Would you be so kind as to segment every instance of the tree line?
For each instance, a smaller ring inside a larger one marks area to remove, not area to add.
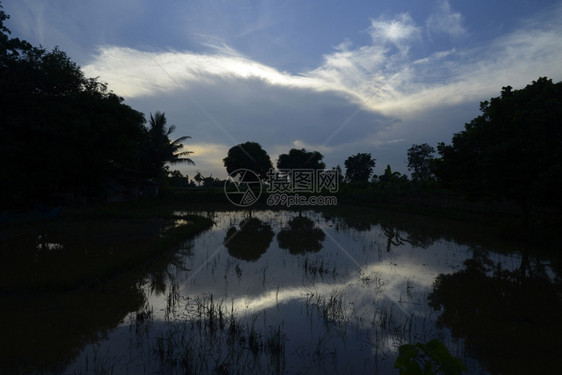
[[[194,163],[189,157],[190,152],[182,150],[186,136],[173,140],[169,138],[175,127],[167,125],[165,114],[160,112],[151,114],[148,124],[144,115],[125,104],[122,98],[108,90],[107,86],[96,78],[86,78],[79,66],[58,48],[48,51],[41,47],[36,47],[25,41],[10,37],[10,31],[3,23],[10,17],[3,12],[0,4],[0,109],[3,118],[0,124],[0,208],[20,207],[45,201],[54,193],[63,191],[90,196],[103,194],[104,184],[108,179],[123,176],[128,171],[135,171],[137,176],[158,182],[167,174],[166,163]]]
[[[414,144],[407,151],[408,169],[411,173],[411,178],[393,171],[389,164],[381,176],[372,175],[376,161],[370,153],[358,153],[345,159],[345,176],[338,164],[336,168],[341,182],[355,189],[368,189],[395,193],[423,189],[445,189],[461,194],[471,200],[499,201],[508,200],[519,205],[527,219],[532,210],[546,208],[560,211],[562,207],[562,127],[562,82],[555,83],[546,77],[542,77],[520,90],[514,90],[511,86],[503,87],[500,96],[480,103],[481,114],[465,125],[464,130],[453,135],[451,144],[438,143],[436,149],[428,144]],[[253,170],[263,179],[273,166],[267,152],[256,142],[247,142],[231,148],[223,161],[229,175],[241,167]],[[291,149],[288,154],[281,154],[277,162],[277,169],[324,169],[323,155],[317,151]]]
[[[155,112],[146,119],[144,115],[125,104],[123,98],[108,90],[107,86],[96,78],[86,78],[78,66],[59,48],[48,51],[12,36],[3,23],[10,17],[2,11],[0,2],[0,108],[2,115],[0,126],[0,208],[16,207],[46,200],[53,192],[66,191],[92,196],[103,195],[105,182],[132,170],[153,181],[188,186],[190,181],[178,171],[169,171],[167,165],[178,163],[194,164],[183,144],[189,137],[170,138],[176,127],[168,125],[164,112]],[[333,168],[346,188],[397,193],[414,189],[448,189],[472,199],[495,200],[509,200],[518,203],[527,217],[533,208],[562,208],[562,183],[562,82],[555,83],[544,76],[519,90],[503,86],[500,96],[479,103],[481,114],[466,124],[463,131],[454,134],[450,144],[439,142],[435,148],[426,143],[412,145],[407,152],[409,178],[387,166],[381,176],[372,175],[377,161],[368,151],[351,155],[344,161],[345,173],[339,165]],[[264,180],[273,166],[270,157],[258,142],[247,142],[231,148],[223,161],[229,175],[240,168],[250,169]],[[279,169],[326,169],[321,152],[294,148],[280,155],[275,166]],[[194,178],[199,184],[212,185],[221,181],[198,173]]]
[[[388,164],[383,175],[377,176],[373,174],[376,162],[371,153],[358,153],[347,158],[344,163],[345,169],[345,174],[339,165],[332,168],[336,173],[339,184],[347,184],[355,188],[365,188],[375,184],[383,184],[404,185],[410,182],[407,176],[397,172],[393,172]],[[257,142],[249,141],[232,147],[223,161],[228,174],[232,177],[236,177],[240,170],[252,170],[262,181],[267,181],[269,177],[269,172],[274,169],[273,164],[266,150]],[[286,154],[280,154],[276,164],[277,170],[325,170],[326,166],[323,160],[323,155],[318,151],[309,151],[304,148],[300,149],[293,148]],[[409,157],[409,168],[419,170],[418,174],[413,174],[413,181],[420,181],[429,182],[434,180],[430,177],[426,176],[420,171],[424,168],[420,165],[429,162],[431,155],[416,151],[415,156]],[[416,150],[420,146],[425,150],[432,147],[426,145],[413,145],[411,150]]]

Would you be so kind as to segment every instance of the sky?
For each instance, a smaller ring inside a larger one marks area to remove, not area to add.
[[[171,138],[189,135],[185,149],[193,151],[192,158],[196,166],[173,166],[192,178],[198,170],[205,176],[223,178],[227,176],[222,160],[232,146],[248,141],[259,142],[269,154],[274,165],[279,155],[295,148],[320,151],[328,168],[344,165],[345,158],[358,153],[370,153],[376,160],[375,174],[381,175],[388,164],[395,171],[407,174],[407,149],[414,144],[427,143],[434,147],[440,142],[450,143],[453,134],[463,130],[464,124],[479,115],[479,103],[499,95],[505,85],[519,90],[540,77],[562,81],[562,1],[530,0],[379,0],[270,0],[266,1],[238,0],[2,0],[4,11],[11,17],[6,23],[12,35],[49,49],[57,46],[82,68],[87,77],[97,77],[130,106],[146,115],[160,110],[176,128]]]

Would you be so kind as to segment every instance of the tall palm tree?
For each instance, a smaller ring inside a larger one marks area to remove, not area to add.
[[[166,163],[175,164],[181,163],[196,164],[187,156],[193,153],[192,151],[182,151],[183,146],[182,142],[192,137],[188,136],[183,136],[174,140],[170,140],[170,134],[174,132],[176,128],[174,125],[167,127],[167,121],[164,113],[157,111],[154,115],[150,114],[150,119],[149,123],[147,152],[149,171],[154,177],[161,173]]]

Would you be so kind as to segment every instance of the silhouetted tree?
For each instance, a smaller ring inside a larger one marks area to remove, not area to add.
[[[322,162],[323,156],[320,152],[316,151],[306,151],[306,149],[296,149],[292,148],[288,154],[281,154],[277,162],[277,169],[324,169],[326,163]]]
[[[19,38],[10,38],[11,31],[4,25],[4,21],[10,18],[3,10],[2,4],[0,1],[0,67],[3,68],[7,67],[11,62],[19,60],[19,58],[22,54],[34,49],[28,42],[20,40]],[[8,77],[1,77],[4,79]]]
[[[372,173],[375,166],[375,161],[369,153],[358,153],[358,154],[351,156],[346,159],[344,163],[346,170],[346,180],[349,182],[354,182],[367,183]]]
[[[341,168],[340,165],[337,165],[335,168],[339,184],[340,183],[344,181],[344,176]]]
[[[378,177],[378,188],[384,192],[395,193],[403,191],[408,188],[409,182],[406,176],[398,172],[393,172],[389,164],[386,168],[384,174]]]
[[[8,37],[9,32],[2,22],[8,17],[1,11],[0,16],[0,111],[3,117],[0,127],[0,204],[14,206],[33,203],[46,199],[54,191],[62,191],[83,193],[101,189],[105,179],[115,171],[124,167],[132,168],[138,166],[140,159],[139,148],[146,136],[144,125],[144,116],[123,103],[123,99],[107,90],[107,86],[94,79],[86,78],[78,66],[62,51],[57,48],[49,52],[41,48],[32,47],[29,43]]]
[[[168,172],[168,178],[170,185],[180,187],[185,187],[189,186],[189,176],[187,175],[183,175],[180,171],[176,170],[174,170]]]
[[[415,144],[407,150],[408,160],[408,170],[411,171],[412,180],[418,182],[426,182],[432,179],[432,174],[431,167],[433,159],[433,155],[435,154],[435,149],[426,143],[423,144]]]
[[[201,182],[202,183],[204,178],[203,177],[200,171],[197,171],[196,175],[194,176],[194,180],[196,181],[199,186],[201,186]]]
[[[184,146],[182,142],[192,137],[188,136],[183,136],[174,140],[170,140],[170,135],[176,130],[174,125],[167,127],[167,120],[164,113],[157,111],[154,115],[150,115],[148,135],[147,143],[145,147],[147,170],[150,176],[156,178],[161,176],[166,163],[174,164],[183,163],[194,165],[194,163],[188,156],[193,153],[190,151],[180,151]]]
[[[531,205],[544,205],[562,207],[562,199],[559,190],[562,185],[562,134],[559,127],[562,122],[562,82],[554,84],[550,79],[541,78],[520,90],[514,90],[509,86],[502,88],[501,96],[480,103],[481,115],[465,125],[465,130],[454,135],[451,145],[439,144],[438,149],[440,157],[435,164],[435,173],[443,183],[474,198],[501,199],[507,198],[519,203],[526,219],[529,215]]]
[[[231,174],[238,169],[244,169],[251,170],[263,180],[267,179],[267,172],[273,168],[270,157],[258,142],[246,142],[235,146],[229,149],[227,157],[223,159],[224,164],[227,170],[227,174]]]

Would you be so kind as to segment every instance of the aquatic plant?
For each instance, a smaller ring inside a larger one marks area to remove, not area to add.
[[[399,369],[401,375],[435,375],[439,374],[446,375],[459,375],[467,369],[461,360],[451,355],[445,345],[437,339],[433,339],[426,343],[406,344],[399,347],[399,355],[395,363],[394,367]]]
[[[285,355],[286,337],[281,326],[274,327],[270,326],[267,332],[259,329],[256,324],[259,314],[252,317],[249,322],[244,323],[236,315],[232,306],[229,310],[224,304],[224,300],[218,300],[210,293],[187,301],[184,319],[166,322],[164,332],[157,336],[155,345],[153,350],[160,362],[160,367],[168,373],[180,373],[201,374],[214,373],[218,374],[249,373],[279,374],[284,373],[286,365]]]

